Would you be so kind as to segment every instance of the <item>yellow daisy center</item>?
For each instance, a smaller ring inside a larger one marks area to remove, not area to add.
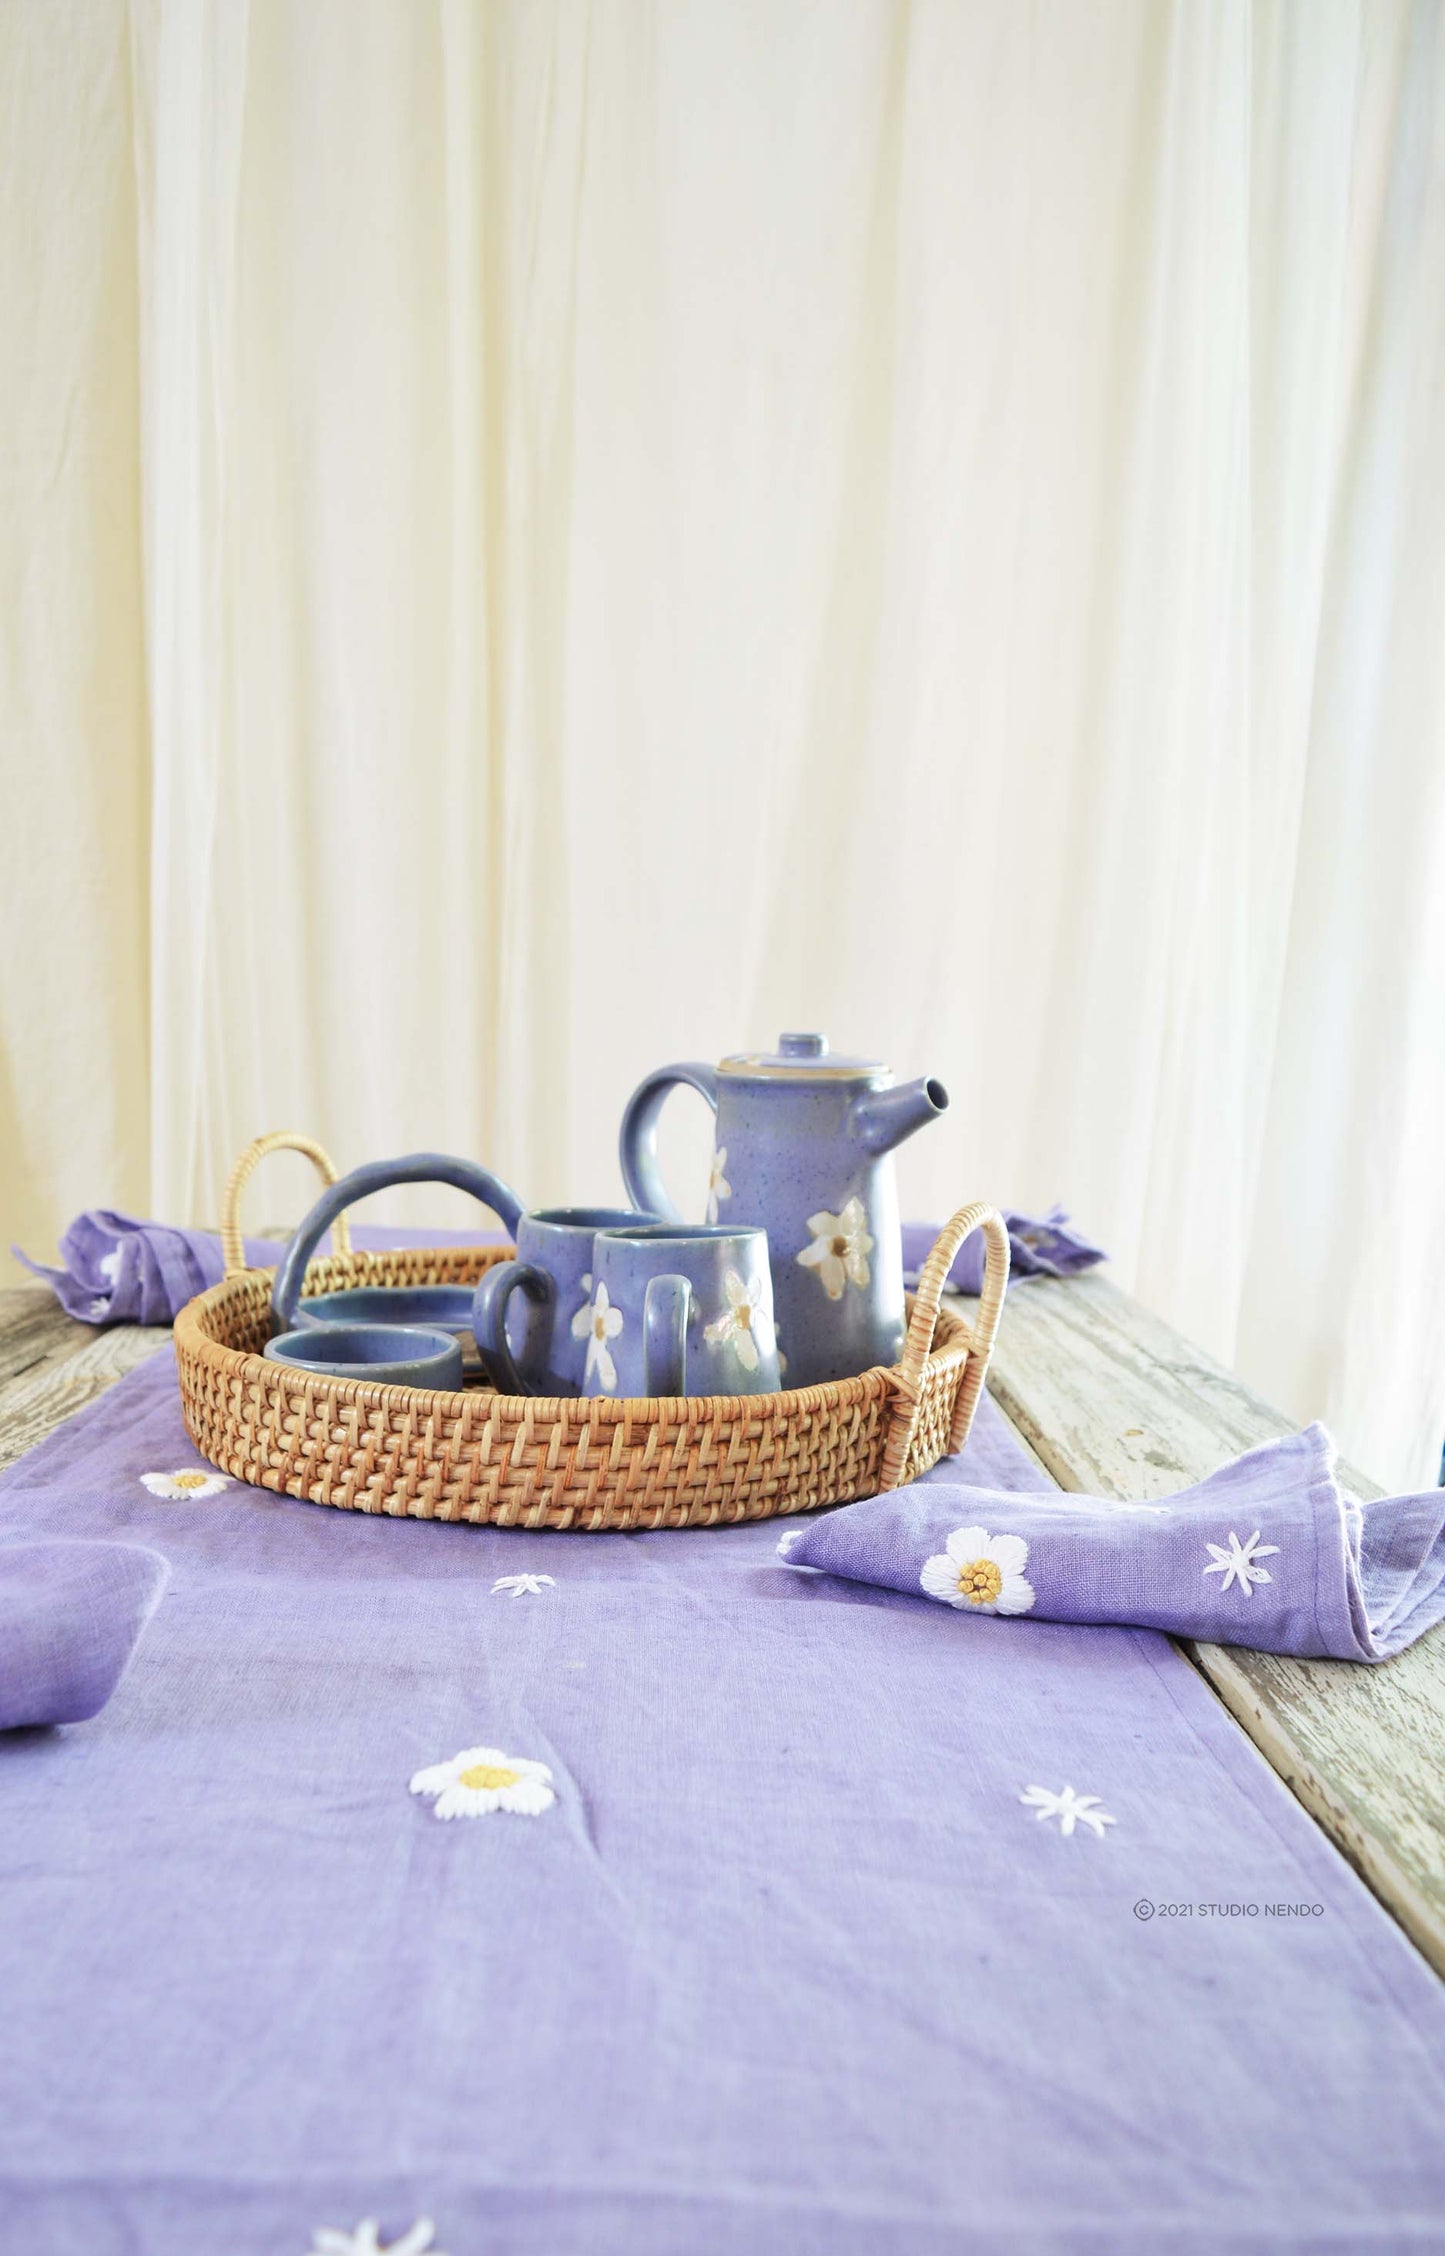
[[[176,1473],[172,1478],[172,1485],[176,1488],[189,1491],[203,1487],[210,1476],[194,1471]]]
[[[602,1313],[594,1315],[593,1326],[594,1337],[600,1342],[604,1341],[606,1336],[605,1324]]]
[[[520,1781],[520,1773],[509,1767],[480,1763],[468,1766],[460,1773],[458,1782],[468,1789],[477,1790],[495,1790],[513,1786]]]
[[[735,1311],[735,1319],[739,1327],[745,1330],[751,1330],[752,1310],[748,1303],[741,1303]]]
[[[971,1604],[980,1605],[996,1602],[1002,1590],[1003,1572],[992,1559],[981,1558],[964,1564],[959,1571],[957,1581],[958,1592]]]
[[[848,1240],[842,1234],[831,1238],[831,1251],[834,1256],[841,1259],[845,1257],[848,1251]]]

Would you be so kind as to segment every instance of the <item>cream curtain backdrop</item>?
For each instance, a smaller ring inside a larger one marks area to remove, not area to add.
[[[262,1128],[305,1126],[346,1162],[426,1144],[483,1155],[534,1201],[614,1194],[617,1114],[644,1069],[809,1026],[949,1082],[953,1111],[904,1155],[906,1208],[940,1216],[966,1196],[1070,1204],[1139,1294],[1390,1483],[1433,1479],[1445,1422],[1445,38],[1439,4],[1348,0],[948,0],[586,5],[586,0],[10,0],[0,11],[5,838],[5,1220],[39,1253],[78,1205],[111,1201],[172,1218],[212,1218],[230,1156]],[[679,1098],[672,1161],[700,1204],[706,1123]],[[300,1173],[255,1190],[257,1218],[295,1213],[310,1192]]]

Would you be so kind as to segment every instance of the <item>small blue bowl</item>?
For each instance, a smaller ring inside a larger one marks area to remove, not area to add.
[[[460,1345],[448,1333],[434,1329],[363,1323],[357,1324],[319,1324],[283,1334],[264,1345],[263,1357],[285,1365],[329,1377],[409,1386],[444,1392],[462,1391],[463,1365]]]
[[[294,1321],[297,1330],[331,1324],[423,1327],[454,1333],[471,1330],[474,1285],[434,1285],[399,1286],[361,1285],[325,1293],[297,1303]]]

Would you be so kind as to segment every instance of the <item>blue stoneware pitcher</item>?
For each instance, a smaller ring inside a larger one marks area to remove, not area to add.
[[[891,1069],[875,1061],[830,1055],[826,1039],[817,1033],[784,1033],[776,1053],[730,1056],[717,1065],[682,1063],[655,1070],[634,1092],[623,1117],[619,1154],[627,1192],[639,1208],[677,1219],[656,1165],[656,1130],[662,1105],[673,1085],[687,1084],[705,1097],[717,1115],[708,1205],[709,1221],[765,1229],[769,1244],[776,1325],[786,1385],[793,1389],[896,1363],[903,1344],[905,1310],[899,1209],[891,1153],[899,1143],[948,1107],[947,1091],[931,1077],[894,1087]]]
[[[466,1160],[434,1153],[422,1153],[366,1163],[330,1185],[300,1224],[277,1270],[272,1295],[272,1335],[285,1335],[296,1325],[305,1270],[327,1228],[345,1208],[375,1191],[407,1183],[439,1183],[462,1189],[493,1211],[511,1236],[523,1209],[521,1199],[486,1168]],[[463,1328],[470,1319],[471,1286],[360,1287],[327,1298],[326,1319],[354,1324],[402,1322],[450,1330]],[[464,1297],[459,1313],[455,1305],[459,1293]]]

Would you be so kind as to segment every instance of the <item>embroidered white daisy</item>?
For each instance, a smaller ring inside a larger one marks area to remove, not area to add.
[[[707,1199],[707,1219],[710,1224],[717,1224],[719,1216],[719,1202],[731,1197],[731,1186],[724,1174],[728,1156],[726,1147],[719,1147],[714,1150],[711,1161]]]
[[[541,1814],[556,1801],[548,1766],[489,1747],[471,1747],[448,1761],[419,1770],[409,1781],[412,1794],[435,1798],[435,1816],[443,1821],[458,1817],[476,1817],[500,1811],[531,1815]]]
[[[1256,1530],[1244,1544],[1234,1531],[1229,1532],[1227,1547],[1205,1542],[1213,1562],[1202,1569],[1203,1576],[1222,1575],[1221,1594],[1236,1583],[1246,1598],[1252,1598],[1254,1584],[1268,1584],[1272,1579],[1270,1573],[1255,1562],[1262,1557],[1277,1555],[1280,1547],[1261,1543],[1260,1531]]]
[[[611,1304],[606,1284],[599,1279],[593,1299],[574,1314],[571,1327],[573,1338],[586,1338],[588,1342],[584,1372],[584,1386],[595,1371],[603,1388],[611,1393],[617,1386],[616,1368],[608,1343],[622,1332],[624,1320],[622,1311]]]
[[[1019,1797],[1021,1804],[1034,1808],[1038,1821],[1043,1822],[1057,1818],[1061,1835],[1072,1835],[1077,1825],[1087,1826],[1099,1840],[1104,1838],[1104,1828],[1118,1821],[1103,1810],[1098,1796],[1077,1794],[1070,1785],[1057,1792],[1033,1784]]]
[[[838,1215],[824,1210],[807,1218],[813,1241],[795,1256],[799,1264],[815,1269],[830,1300],[843,1299],[848,1282],[861,1289],[868,1286],[871,1274],[867,1257],[876,1242],[866,1229],[866,1211],[856,1195],[850,1197]]]
[[[728,1305],[723,1314],[705,1327],[705,1337],[710,1344],[728,1343],[746,1370],[755,1371],[759,1368],[760,1350],[768,1352],[774,1344],[770,1298],[765,1281],[761,1277],[748,1284],[737,1271],[728,1269],[724,1276],[724,1292]]]
[[[98,1265],[101,1278],[113,1291],[118,1287],[120,1280],[120,1272],[124,1250],[123,1245],[117,1244],[111,1251],[101,1259]]]
[[[446,2252],[434,2246],[435,2226],[429,2218],[418,2219],[400,2239],[387,2243],[384,2250],[379,2237],[379,2220],[365,2219],[351,2232],[328,2227],[314,2229],[311,2256],[446,2256]]]
[[[947,1538],[945,1551],[926,1560],[919,1579],[926,1594],[952,1606],[1003,1615],[1018,1615],[1033,1608],[1036,1593],[1022,1572],[1028,1560],[1028,1544],[1021,1536],[1005,1533],[991,1535],[983,1528],[975,1526],[957,1530]]]
[[[787,1530],[777,1541],[776,1550],[778,1556],[786,1558],[805,1532],[803,1527]]]
[[[530,1573],[519,1573],[498,1578],[492,1585],[492,1594],[506,1594],[515,1599],[528,1595],[540,1595],[545,1586],[554,1586],[554,1578],[550,1575]]]
[[[143,1485],[155,1496],[169,1500],[197,1500],[217,1494],[232,1485],[228,1478],[215,1473],[191,1469],[184,1469],[171,1473],[144,1473],[139,1476]]]

